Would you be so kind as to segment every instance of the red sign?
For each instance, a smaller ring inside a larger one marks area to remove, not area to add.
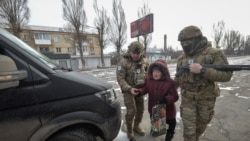
[[[149,33],[152,33],[153,31],[153,14],[150,14],[146,16],[139,19],[135,21],[130,24],[131,30],[131,38],[137,37],[141,35],[145,35]]]
[[[139,26],[139,21],[138,20],[133,22],[132,22],[130,26],[131,28],[131,38],[133,38],[139,36],[140,31],[139,30],[140,24]]]

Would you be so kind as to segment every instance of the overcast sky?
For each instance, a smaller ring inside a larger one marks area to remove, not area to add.
[[[163,37],[165,33],[167,36],[167,45],[170,46],[170,45],[175,49],[181,49],[178,40],[177,42],[177,37],[180,30],[184,27],[190,25],[195,25],[201,28],[204,35],[210,40],[212,39],[213,24],[217,24],[219,21],[223,20],[225,23],[226,30],[234,30],[239,31],[243,36],[250,35],[250,20],[249,16],[250,12],[250,7],[249,9],[250,1],[248,0],[122,0],[122,5],[125,11],[126,16],[126,20],[128,27],[128,39],[127,43],[137,39],[135,38],[130,39],[130,23],[138,19],[137,13],[138,9],[142,7],[144,1],[148,4],[151,11],[154,15],[154,26],[153,37],[151,45],[152,47],[155,45],[159,48],[163,48]],[[57,27],[62,27],[64,22],[62,15],[62,4],[61,0],[29,0],[29,6],[31,13],[30,25],[52,26]],[[93,0],[84,0],[86,12],[88,20],[88,25],[93,25],[93,21],[95,14],[93,10]],[[112,0],[99,0],[97,1],[105,7],[108,11],[111,16],[112,4]]]

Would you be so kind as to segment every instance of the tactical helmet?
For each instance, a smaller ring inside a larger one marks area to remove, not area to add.
[[[190,25],[192,26],[188,26],[182,29],[179,34],[178,37],[178,41],[181,41],[189,39],[200,36],[201,35],[202,37],[202,33],[200,29],[196,26]]]
[[[135,41],[131,43],[128,47],[128,51],[131,52],[137,53],[141,53],[143,50],[144,49],[143,44],[138,41]]]

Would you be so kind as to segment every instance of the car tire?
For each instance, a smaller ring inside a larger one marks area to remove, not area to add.
[[[79,128],[75,129],[72,129],[64,130],[55,134],[50,137],[47,141],[96,141],[96,139],[94,135],[90,132],[87,130],[83,128]]]

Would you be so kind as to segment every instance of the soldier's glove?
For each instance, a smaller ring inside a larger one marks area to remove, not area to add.
[[[167,102],[168,103],[166,98],[165,97],[165,96],[161,97],[157,100],[158,105],[159,104],[166,104],[167,106]]]

